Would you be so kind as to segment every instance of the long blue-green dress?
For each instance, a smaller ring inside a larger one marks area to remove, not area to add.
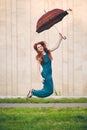
[[[32,91],[32,95],[42,98],[50,96],[53,92],[53,85],[52,72],[52,68],[51,61],[47,53],[44,55],[44,61],[42,64],[41,62],[42,70],[41,74],[43,78],[45,78],[43,85],[43,88],[40,90],[34,90]]]

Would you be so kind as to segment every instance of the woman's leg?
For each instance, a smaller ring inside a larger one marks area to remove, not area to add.
[[[32,91],[32,95],[39,97],[43,97],[41,98],[46,97],[47,97],[51,95],[53,92],[53,81],[51,77],[50,79],[46,79],[44,82],[44,84],[43,89],[39,90],[34,90]]]

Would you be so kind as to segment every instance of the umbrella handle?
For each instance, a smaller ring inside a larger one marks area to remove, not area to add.
[[[66,36],[61,37],[65,40],[66,40]]]
[[[60,32],[59,34],[62,38],[62,39],[66,40],[66,36],[63,36]]]

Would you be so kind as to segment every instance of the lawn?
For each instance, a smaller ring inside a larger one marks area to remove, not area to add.
[[[52,98],[42,98],[44,99],[40,98],[31,98],[27,100],[24,98],[3,98],[5,99],[0,98],[0,103],[87,103],[87,98],[62,98],[58,99]]]
[[[0,130],[87,130],[87,108],[55,108],[8,108],[0,108]]]

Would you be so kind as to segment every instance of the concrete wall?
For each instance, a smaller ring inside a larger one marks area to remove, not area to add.
[[[36,33],[36,23],[39,17],[44,14],[44,8],[47,12],[48,11],[55,8],[61,8],[65,10],[69,8],[73,10],[68,16],[66,16],[62,22],[58,24],[56,24],[57,29],[67,37],[67,40],[62,42],[62,43],[59,49],[54,52],[53,53],[53,76],[55,88],[58,94],[58,95],[69,96],[86,96],[87,94],[87,38],[87,28],[86,30],[87,19],[86,15],[87,9],[87,0],[31,0],[0,0],[0,96],[25,96],[30,88],[34,88],[38,89],[42,87],[37,70],[37,63],[35,59],[36,53],[33,48],[34,43],[43,40],[47,42],[47,46],[51,48],[55,45],[58,40],[58,31],[53,27],[49,30],[43,32],[39,34]]]

